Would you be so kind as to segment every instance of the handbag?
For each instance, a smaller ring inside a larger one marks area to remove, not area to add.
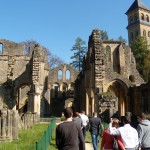
[[[119,150],[118,142],[117,141],[116,137],[114,137],[113,142],[113,150]]]

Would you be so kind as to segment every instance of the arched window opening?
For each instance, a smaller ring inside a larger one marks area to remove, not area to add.
[[[63,83],[63,86],[62,91],[65,92],[67,91],[67,84]]]
[[[134,20],[135,22],[138,21],[138,17],[136,13],[134,16]]]
[[[0,43],[0,54],[4,53],[3,52],[3,44]]]
[[[141,20],[144,20],[144,14],[142,12],[141,16]]]
[[[131,25],[132,22],[133,24],[133,18],[134,17],[130,16],[130,21],[129,19]]]
[[[110,46],[106,46],[106,57],[108,61],[111,61],[111,50]]]
[[[147,31],[143,30],[143,36],[146,36],[146,32]]]
[[[132,75],[131,76],[130,74],[129,79],[133,84],[135,81],[135,77]]]
[[[66,70],[66,80],[70,80],[71,75],[70,70]]]
[[[149,22],[149,17],[150,16],[146,15],[146,21]]]
[[[148,36],[150,39],[150,31],[148,31]]]
[[[58,73],[58,79],[62,79],[62,70],[59,70]]]

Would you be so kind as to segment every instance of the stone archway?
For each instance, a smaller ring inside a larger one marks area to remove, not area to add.
[[[104,105],[102,105],[101,109],[102,111],[109,110],[110,116],[111,116],[116,113],[121,116],[125,115],[125,111],[129,110],[128,109],[128,99],[127,95],[128,89],[127,85],[122,81],[120,80],[115,80],[107,84],[104,88],[103,92],[103,96],[105,100],[102,102],[105,102]]]

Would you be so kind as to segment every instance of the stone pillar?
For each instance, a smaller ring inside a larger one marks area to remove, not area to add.
[[[60,91],[64,90],[63,89],[63,84],[60,84],[59,92]]]
[[[18,111],[20,109],[20,105],[21,97],[21,88],[19,88],[19,92],[18,99]]]
[[[2,121],[1,119],[2,123],[1,126],[2,124],[1,129],[2,129],[1,136],[1,140],[4,141],[6,137],[6,120],[7,114],[7,110],[3,109],[1,111],[1,115]]]
[[[90,114],[89,113],[89,98],[87,92],[86,93],[86,110],[85,108],[86,112],[86,115]]]
[[[38,93],[37,92],[34,96],[34,111],[33,112],[38,114],[39,116],[40,114],[40,94]]]
[[[19,139],[18,138],[18,119],[19,121],[18,111],[16,110],[13,111],[13,115],[12,128],[13,128],[12,132],[12,136],[13,140]]]
[[[11,137],[10,136],[11,140],[13,139],[12,136],[12,131],[13,129],[12,125],[13,119],[13,110],[10,110],[9,115],[10,113],[10,130],[9,130]]]
[[[29,97],[28,95],[29,98],[28,103],[27,112],[33,112],[33,106],[34,102],[33,104],[34,94],[33,93],[29,93]]]
[[[71,88],[71,84],[68,84],[68,90],[72,89]]]
[[[2,137],[1,138],[2,132],[2,127],[1,122],[2,124],[2,118],[0,116],[0,141]]]
[[[95,110],[94,109],[95,103],[94,102],[94,98],[93,97],[91,98],[92,102],[92,110],[91,115]]]
[[[8,115],[7,120],[7,133],[6,131],[7,136],[6,136],[9,141],[11,138],[11,110],[7,110],[7,117]]]

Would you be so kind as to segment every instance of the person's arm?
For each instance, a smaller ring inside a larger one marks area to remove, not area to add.
[[[141,142],[143,135],[142,134],[142,130],[140,126],[140,125],[137,126],[138,138],[139,146],[137,147],[141,148]]]
[[[118,145],[121,150],[125,150],[125,148],[122,141],[121,136],[117,136],[117,141]]]
[[[58,149],[60,146],[60,142],[61,144],[60,140],[61,140],[59,131],[59,127],[57,125],[56,130],[56,145]]]
[[[120,135],[120,133],[119,129],[114,128],[112,127],[112,123],[109,123],[109,127],[108,130],[109,134],[116,135]]]
[[[100,120],[100,128],[103,133],[104,129],[101,119]]]
[[[135,138],[136,148],[141,149],[141,140],[138,136],[138,133],[136,129],[135,132],[135,136],[134,140]],[[140,138],[143,138],[143,134],[142,137]],[[142,130],[141,128],[140,130]]]

